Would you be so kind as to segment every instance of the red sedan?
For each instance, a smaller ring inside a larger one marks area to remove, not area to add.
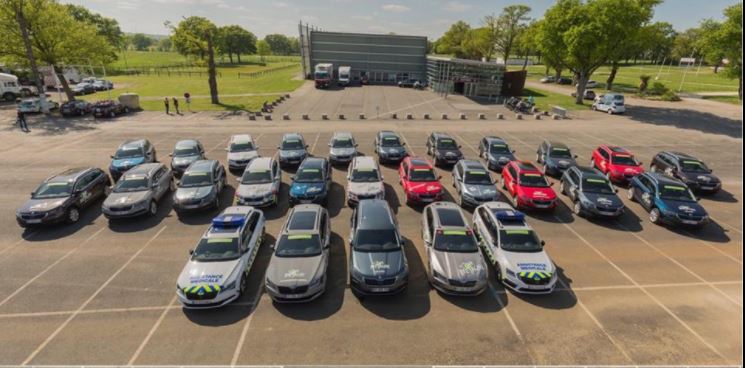
[[[401,163],[399,169],[400,182],[406,195],[406,204],[417,203],[429,203],[441,200],[444,193],[443,188],[440,182],[441,177],[436,174],[433,166],[427,159],[407,157]]]
[[[557,196],[550,184],[540,170],[530,162],[512,161],[503,168],[502,175],[502,183],[503,189],[507,191],[514,207],[518,209],[524,208],[548,210],[553,210],[557,204]]]
[[[642,163],[637,161],[632,153],[624,148],[615,146],[602,145],[593,151],[591,160],[591,164],[597,169],[607,176],[612,182],[620,184],[626,184],[635,176],[645,172]]]

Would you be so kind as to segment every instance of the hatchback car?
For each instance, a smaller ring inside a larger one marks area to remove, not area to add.
[[[667,175],[678,179],[687,185],[689,189],[699,193],[713,194],[720,190],[722,186],[722,182],[719,178],[712,174],[713,171],[703,162],[692,156],[684,153],[665,151],[657,154],[652,160],[650,168],[650,172],[663,172]]]
[[[409,271],[407,261],[403,247],[404,243],[398,230],[398,225],[392,211],[385,200],[377,199],[367,199],[360,202],[353,212],[350,221],[350,276],[352,290],[358,294],[373,294],[378,295],[393,294],[403,291],[407,285]]]
[[[79,116],[83,116],[88,114],[92,112],[92,104],[87,101],[79,100],[71,100],[73,101],[68,101],[62,104],[60,108],[60,113],[65,117]]]
[[[93,106],[93,111],[94,117],[106,117],[113,118],[120,115],[129,113],[129,107],[126,106],[117,101],[112,100],[96,101]]]
[[[143,215],[155,216],[158,211],[158,203],[173,186],[172,172],[164,165],[160,163],[147,163],[135,167],[124,173],[102,205],[102,211],[105,217],[112,219],[136,217]]]
[[[593,168],[573,166],[563,172],[560,184],[560,191],[572,201],[572,210],[576,215],[581,216],[609,217],[614,218],[621,216],[624,212],[624,204],[617,195],[617,189],[615,189],[607,178],[603,176],[600,172]]]
[[[652,223],[657,224],[683,225],[700,227],[708,223],[710,219],[705,209],[698,203],[696,198],[687,186],[679,180],[657,173],[644,173],[632,179],[628,191],[628,199],[639,202],[645,210],[649,212],[649,218]]]
[[[479,145],[479,156],[484,159],[489,169],[501,173],[503,167],[511,161],[516,160],[515,154],[515,150],[511,149],[506,141],[500,137],[492,136],[481,138]]]
[[[518,293],[529,294],[545,294],[552,293],[558,280],[556,267],[544,249],[545,242],[541,240],[533,229],[525,220],[524,214],[515,210],[508,204],[500,202],[491,202],[479,206],[474,212],[473,221],[481,246],[486,256],[497,272],[497,279],[506,287]]]
[[[298,205],[291,209],[277,239],[266,273],[265,284],[266,291],[275,302],[304,302],[312,300],[320,296],[325,291],[327,282],[327,270],[329,262],[330,242],[331,232],[329,215],[326,209],[317,205]]]
[[[172,153],[170,154],[171,160],[170,166],[175,176],[181,176],[186,168],[194,162],[200,160],[206,159],[205,155],[205,151],[201,143],[197,140],[191,139],[181,140],[176,143]]]
[[[376,135],[374,143],[374,151],[378,156],[378,162],[382,164],[385,163],[398,163],[408,155],[405,148],[405,144],[395,132],[391,131],[379,131]]]
[[[463,154],[460,150],[461,146],[451,137],[445,133],[434,132],[429,135],[426,145],[428,155],[431,156],[434,162],[435,166],[446,165],[454,165],[459,160],[463,158]]]
[[[235,206],[227,208],[218,216],[213,219],[211,225],[204,233],[194,249],[189,251],[190,257],[177,279],[177,296],[184,308],[195,309],[214,308],[223,306],[237,299],[246,291],[248,276],[264,239],[265,231],[265,217],[261,211],[248,206]]]
[[[473,160],[460,160],[454,167],[452,171],[453,181],[453,186],[458,194],[460,206],[465,207],[469,206],[474,207],[486,202],[495,201],[499,199],[499,192],[496,187],[495,182],[488,171],[481,162]]]
[[[352,159],[358,155],[357,147],[358,145],[351,133],[345,132],[335,132],[332,137],[328,145],[329,147],[329,159],[332,164],[344,164],[349,163]]]
[[[605,94],[597,96],[594,101],[591,107],[592,111],[600,111],[605,112],[611,115],[614,114],[621,114],[625,112],[625,100],[623,94],[610,93]]]
[[[519,161],[513,161],[504,168],[502,174],[502,188],[506,190],[515,208],[523,208],[545,210],[554,210],[557,204],[557,197],[554,191],[544,175],[530,162]]]
[[[587,89],[584,91],[583,98],[585,100],[589,100],[594,101],[596,98],[597,97],[595,92],[592,90]],[[572,92],[571,95],[572,97],[576,97],[576,92]]]
[[[93,83],[93,87],[94,87],[96,91],[103,91],[112,90],[114,87],[112,82],[108,80],[98,79],[96,79]]]
[[[155,148],[148,139],[136,139],[134,140],[128,140],[121,144],[115,153],[111,158],[112,160],[109,167],[109,171],[113,180],[118,180],[123,173],[136,166],[145,163],[152,163],[157,161],[157,153]]]
[[[406,198],[406,204],[427,203],[442,200],[444,194],[444,190],[440,182],[441,176],[437,175],[431,163],[425,159],[413,157],[407,157],[401,163],[399,167],[399,181],[403,188]]]
[[[216,160],[199,160],[191,164],[186,170],[178,182],[177,188],[173,196],[173,207],[176,212],[180,214],[191,211],[196,211],[207,208],[220,208],[220,196],[223,190],[226,186],[226,172],[222,164]]]
[[[332,172],[331,166],[326,158],[308,157],[300,165],[292,178],[292,182],[289,193],[290,205],[312,203],[326,205],[328,198],[328,194],[332,180]]]
[[[465,295],[479,295],[487,288],[488,272],[486,263],[481,253],[473,231],[459,207],[452,202],[436,202],[425,207],[422,217],[422,233],[426,254],[428,278],[433,287],[446,294]]]
[[[226,149],[227,153],[228,169],[236,171],[243,171],[252,160],[259,156],[258,149],[251,135],[246,134],[232,135]]]
[[[276,147],[279,150],[278,155],[279,162],[281,166],[298,166],[305,158],[309,156],[308,147],[309,147],[305,142],[303,136],[298,133],[289,133],[283,135],[280,145]]]
[[[281,186],[282,176],[278,161],[273,158],[267,157],[257,157],[248,165],[240,179],[240,182],[235,194],[238,204],[259,207],[274,205],[278,203],[280,187]]]
[[[102,169],[95,168],[76,168],[67,170],[48,178],[31,194],[31,198],[24,203],[16,212],[17,223],[22,227],[27,227],[37,225],[59,223],[75,223],[79,221],[82,210],[102,198],[107,196],[111,188],[111,181]]]
[[[624,148],[616,146],[601,145],[592,152],[591,163],[594,168],[598,169],[601,173],[605,174],[608,179],[614,183],[619,184],[627,184],[631,178],[644,172],[643,164],[637,161],[632,153]]]
[[[385,191],[384,178],[377,163],[371,156],[362,156],[354,158],[349,167],[347,177],[347,202],[350,207],[354,207],[359,201],[366,199],[385,199]]]
[[[562,143],[545,140],[539,145],[536,154],[536,162],[543,165],[543,173],[546,175],[560,176],[566,169],[577,164],[575,160],[578,157],[572,153],[568,146]]]

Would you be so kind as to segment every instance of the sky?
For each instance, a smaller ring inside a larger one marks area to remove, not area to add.
[[[262,38],[267,34],[279,33],[296,36],[298,32],[298,22],[308,23],[324,30],[366,33],[394,33],[425,36],[434,39],[439,38],[453,22],[463,20],[474,26],[480,25],[483,16],[500,12],[503,7],[513,4],[525,4],[532,7],[531,18],[540,18],[547,8],[554,4],[553,0],[391,0],[62,0],[62,2],[82,5],[105,16],[117,19],[123,31],[131,33],[169,34],[163,23],[167,20],[176,23],[182,18],[194,15],[207,17],[218,25],[238,24]],[[738,2],[734,0],[667,0],[656,8],[655,21],[669,21],[678,31],[696,26],[703,18],[721,19],[723,9]]]

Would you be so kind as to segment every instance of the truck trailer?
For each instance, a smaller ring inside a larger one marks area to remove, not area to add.
[[[333,64],[327,63],[320,63],[316,64],[314,73],[315,87],[318,88],[327,88],[332,85],[333,81],[333,74],[334,70],[333,68]]]

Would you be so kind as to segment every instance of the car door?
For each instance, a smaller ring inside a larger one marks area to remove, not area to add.
[[[547,144],[544,140],[540,145],[537,151],[537,160],[535,160],[539,163],[545,163],[545,157],[547,150],[546,146]]]
[[[639,185],[639,190],[635,191],[635,195],[640,204],[646,209],[649,210],[652,205],[654,193],[654,187],[652,183],[648,178],[644,176],[640,176],[638,181]]]
[[[331,233],[330,228],[330,221],[328,212],[324,209],[321,218],[320,227],[321,239],[323,239],[323,265],[324,274],[325,276],[329,261],[330,243],[330,237]]]
[[[459,161],[455,166],[452,171],[453,185],[458,193],[461,193],[462,187],[462,183],[461,181],[463,177],[462,172],[462,165]]]
[[[351,247],[353,242],[357,224],[357,211],[358,207],[354,207],[352,211],[353,211],[350,217],[350,225],[349,223],[350,231],[348,240]]]
[[[518,174],[516,170],[513,165],[509,165],[507,169],[507,178],[504,179],[504,181],[509,193],[514,196],[517,192],[517,187],[518,185],[517,180]]]
[[[598,150],[598,156],[599,158],[598,167],[603,173],[607,173],[610,169],[609,168],[609,164],[610,156],[608,152],[604,149],[602,148]]]
[[[473,220],[474,226],[476,230],[477,239],[482,247],[486,247],[488,243],[486,243],[489,239],[487,232],[484,218],[487,214],[487,210],[483,207],[480,207],[474,214]]]
[[[94,198],[94,193],[92,187],[93,187],[92,183],[93,179],[92,173],[86,173],[77,180],[73,187],[73,194],[76,198],[75,199],[77,206],[81,207],[85,207],[90,204]]]

